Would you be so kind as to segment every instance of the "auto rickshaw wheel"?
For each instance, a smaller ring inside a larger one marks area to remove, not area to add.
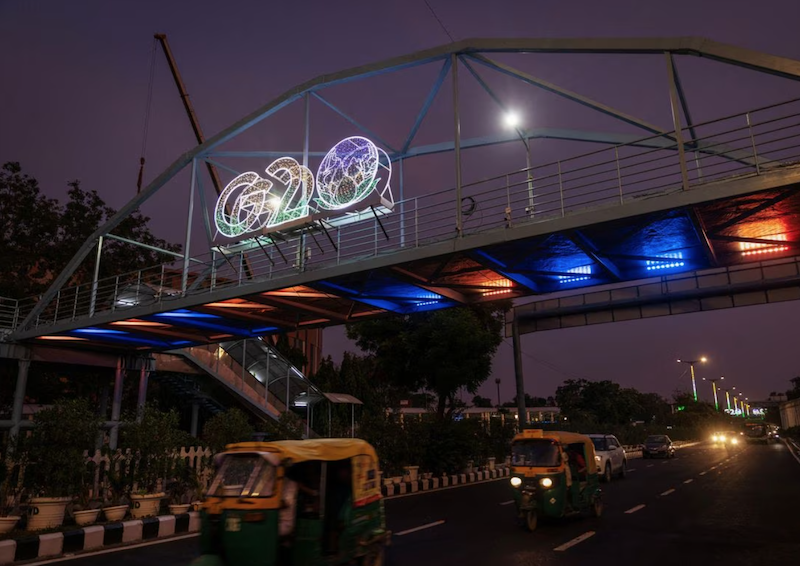
[[[591,510],[592,516],[597,517],[601,517],[603,510],[603,503],[601,497],[595,497],[594,501],[593,501]]]
[[[605,483],[610,483],[612,479],[612,474],[611,467],[610,463],[606,463],[606,465],[603,473],[602,480]]]
[[[360,566],[384,566],[385,562],[385,547],[381,545],[373,551],[368,554],[364,555],[359,563]]]
[[[526,529],[530,532],[532,532],[536,530],[538,522],[538,516],[536,510],[530,510],[526,512],[524,519]]]

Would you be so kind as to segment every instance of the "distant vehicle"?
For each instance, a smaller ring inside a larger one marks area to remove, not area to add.
[[[712,435],[712,441],[719,444],[726,445],[736,445],[741,443],[744,441],[743,436],[744,432],[728,431],[724,431],[720,432],[717,432]]]
[[[767,444],[779,441],[778,427],[772,424],[761,421],[753,421],[745,423],[744,435],[749,443],[763,443]]]
[[[625,477],[626,473],[627,460],[624,449],[616,437],[612,435],[602,434],[590,434],[586,435],[592,440],[595,448],[595,458],[600,476],[601,481],[606,482],[610,482],[613,475],[617,475],[621,478]]]
[[[644,459],[657,457],[668,458],[675,458],[675,449],[671,440],[667,435],[649,435],[643,444],[642,453]]]

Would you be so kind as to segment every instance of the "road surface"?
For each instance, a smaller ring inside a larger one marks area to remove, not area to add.
[[[395,533],[388,557],[388,566],[526,566],[555,565],[559,566],[668,564],[691,565],[777,565],[800,564],[800,465],[783,444],[747,446],[737,454],[729,454],[724,448],[707,444],[679,450],[676,460],[630,460],[628,477],[604,486],[605,513],[598,519],[587,517],[542,523],[534,534],[517,527],[507,479],[386,500],[388,526]],[[68,566],[100,566],[112,563],[116,566],[185,566],[197,553],[197,537],[99,555],[80,557],[62,563]]]

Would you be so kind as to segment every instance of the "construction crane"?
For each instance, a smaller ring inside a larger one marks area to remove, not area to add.
[[[203,133],[186,89],[168,43],[166,34],[155,34],[154,38],[160,43],[181,98],[185,110],[189,118],[197,143],[202,144],[205,140]],[[152,86],[154,75],[153,71],[155,60],[151,66],[150,91],[148,95],[148,108],[146,113],[145,136],[142,153],[137,187],[141,189],[142,178],[145,161],[144,157],[150,109]],[[221,195],[223,186],[216,169],[211,163],[205,162],[217,196]],[[244,261],[245,274],[248,278],[252,278],[253,272],[249,261],[245,256]],[[227,257],[224,253],[223,258],[230,263]],[[225,206],[230,214],[230,206]]]
[[[159,41],[174,79],[184,106],[188,116],[198,144],[204,143],[205,139],[191,102],[173,56],[167,40],[166,34],[155,34],[155,39]],[[216,192],[219,196],[222,192],[222,184],[216,169],[212,164],[206,162],[209,173]]]

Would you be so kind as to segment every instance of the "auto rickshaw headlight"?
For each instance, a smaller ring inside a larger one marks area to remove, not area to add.
[[[720,438],[716,435],[713,435],[712,438],[712,442],[717,442],[719,439]]]
[[[521,486],[522,484],[522,479],[518,477],[513,477],[510,479],[510,483],[513,487],[517,488]]]
[[[540,485],[544,488],[548,488],[552,487],[554,481],[550,478],[542,478],[540,481]]]
[[[732,438],[731,441],[732,444],[738,444],[738,439],[736,438]]]
[[[724,435],[720,435],[719,440],[720,442],[724,442],[726,441],[726,437]]]

